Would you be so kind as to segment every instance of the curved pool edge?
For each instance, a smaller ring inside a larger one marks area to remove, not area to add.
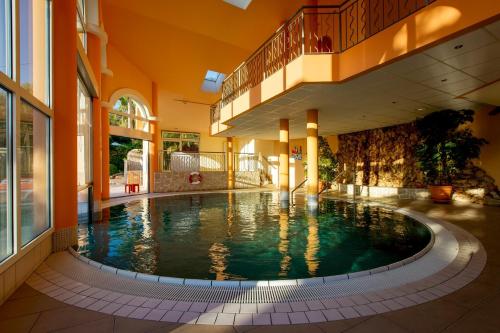
[[[27,281],[28,285],[41,292],[62,302],[91,310],[123,317],[180,323],[210,325],[283,325],[342,320],[394,311],[439,299],[467,285],[479,276],[486,264],[487,256],[485,249],[476,237],[452,223],[429,218],[425,214],[398,207],[394,208],[425,221],[436,233],[434,243],[427,253],[413,262],[383,272],[324,283],[284,286],[255,286],[250,288],[230,287],[207,288],[206,286],[178,285],[126,278],[89,265],[67,252],[60,252],[50,256]],[[413,274],[424,271],[428,272],[414,280]]]
[[[295,279],[263,280],[220,280],[200,279],[173,277],[149,274],[126,270],[121,269],[106,265],[81,255],[74,248],[69,248],[69,252],[80,261],[102,270],[122,277],[144,281],[168,284],[193,286],[202,287],[221,287],[244,288],[276,286],[288,286],[307,285],[328,284],[337,281],[345,280],[377,274],[399,268],[412,263],[421,258],[431,250],[435,243],[435,234],[431,227],[423,221],[419,220],[425,218],[406,210],[389,205],[371,202],[363,202],[351,200],[324,198],[324,200],[330,200],[343,201],[353,203],[360,203],[370,206],[382,207],[412,218],[427,228],[430,234],[430,239],[428,244],[421,250],[412,256],[390,264],[381,266],[366,270],[343,274],[319,277]],[[177,196],[190,195],[190,193],[177,194],[156,196],[154,197]],[[123,204],[123,201],[109,206]],[[128,202],[134,202],[142,199],[126,201]],[[206,194],[215,192],[203,192]]]

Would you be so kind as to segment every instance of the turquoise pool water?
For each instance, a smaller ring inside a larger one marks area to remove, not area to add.
[[[402,260],[422,250],[430,240],[430,233],[425,226],[405,216],[383,208],[330,200],[321,201],[317,212],[313,213],[299,203],[287,209],[280,209],[278,193],[247,192],[243,193],[188,195],[141,200],[111,207],[103,223],[79,225],[79,241],[81,254],[101,263],[122,269],[158,275],[188,278],[227,280],[245,279],[254,280],[289,279],[334,275],[370,269]]]

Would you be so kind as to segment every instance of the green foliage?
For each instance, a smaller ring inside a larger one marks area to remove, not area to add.
[[[328,185],[330,185],[333,181],[337,173],[338,161],[335,155],[332,151],[325,137],[319,136],[318,139],[319,150],[318,167],[319,175],[319,179]]]
[[[456,177],[467,165],[472,160],[479,157],[481,146],[488,142],[483,139],[474,137],[471,130],[463,126],[464,125],[472,122],[474,118],[474,110],[462,110],[458,111],[446,109],[438,112],[432,113],[416,121],[417,128],[420,133],[420,143],[416,148],[417,164],[424,174],[426,183],[430,185],[450,185]]]
[[[110,148],[110,175],[116,174],[124,171],[124,159],[126,159],[127,154],[130,150],[135,149],[142,149],[142,140],[133,139],[124,137],[116,136],[110,136],[109,140]]]

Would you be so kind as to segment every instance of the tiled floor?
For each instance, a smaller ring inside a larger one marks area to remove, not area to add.
[[[299,324],[285,327],[287,332],[468,332],[500,332],[500,208],[465,205],[435,205],[424,202],[412,202],[399,201],[398,205],[424,212],[429,216],[446,220],[466,229],[480,240],[488,252],[488,261],[484,270],[476,280],[459,290],[437,300],[404,309],[366,317],[303,325]],[[283,326],[206,326],[183,324],[171,324],[163,322],[125,318],[105,314],[65,304],[23,285],[0,309],[0,332],[47,332],[51,331],[84,332],[221,332],[283,332]],[[216,317],[207,313],[203,319],[209,324],[218,319],[225,322],[249,322],[241,310],[238,316],[228,312],[226,316]],[[293,323],[320,320],[324,312],[306,311],[302,317],[294,316]],[[290,320],[281,314],[262,314],[258,319],[262,324]],[[149,312],[150,319],[163,314],[158,307],[155,313]],[[137,312],[137,317],[141,318],[142,314]],[[189,323],[189,317],[184,319]],[[344,317],[350,316],[345,312]]]

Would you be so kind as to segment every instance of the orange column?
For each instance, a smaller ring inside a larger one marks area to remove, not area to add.
[[[234,179],[234,152],[233,154],[234,149],[233,144],[234,144],[233,139],[232,137],[228,137],[227,140],[227,159],[228,185],[228,189],[234,189],[235,182]]]
[[[150,174],[150,192],[155,192],[154,179],[154,174],[159,171],[159,167],[158,154],[161,146],[160,130],[156,122],[150,122],[152,138],[152,142],[150,144],[150,166],[149,170]],[[156,82],[152,82],[152,109],[151,111],[153,116],[158,116],[158,85]]]
[[[101,107],[101,134],[102,146],[101,145],[102,152],[102,166],[101,170],[102,176],[102,181],[101,188],[102,186],[101,197],[102,200],[107,200],[110,198],[109,169],[109,163],[110,159],[109,154],[109,109],[106,107]]]
[[[280,201],[285,202],[289,200],[289,119],[280,119],[279,150],[279,179],[280,197]]]
[[[77,243],[77,100],[77,57],[76,42],[77,36],[76,23],[76,0],[53,0],[53,104],[54,108],[53,127],[53,147],[54,155],[53,164],[54,186],[53,190],[54,204],[54,217],[55,231],[53,241],[53,247],[55,251],[62,250]]]
[[[101,107],[100,98],[93,98],[92,122],[93,130],[93,213],[95,221],[101,220],[101,202],[102,180],[101,168],[102,162],[102,151],[101,147],[102,143],[101,134]],[[88,49],[87,54],[95,76],[98,84],[98,90],[100,96],[101,78],[101,42],[98,36],[89,33],[87,36],[87,43]]]
[[[307,110],[307,200],[309,206],[316,206],[318,202],[318,109]]]

